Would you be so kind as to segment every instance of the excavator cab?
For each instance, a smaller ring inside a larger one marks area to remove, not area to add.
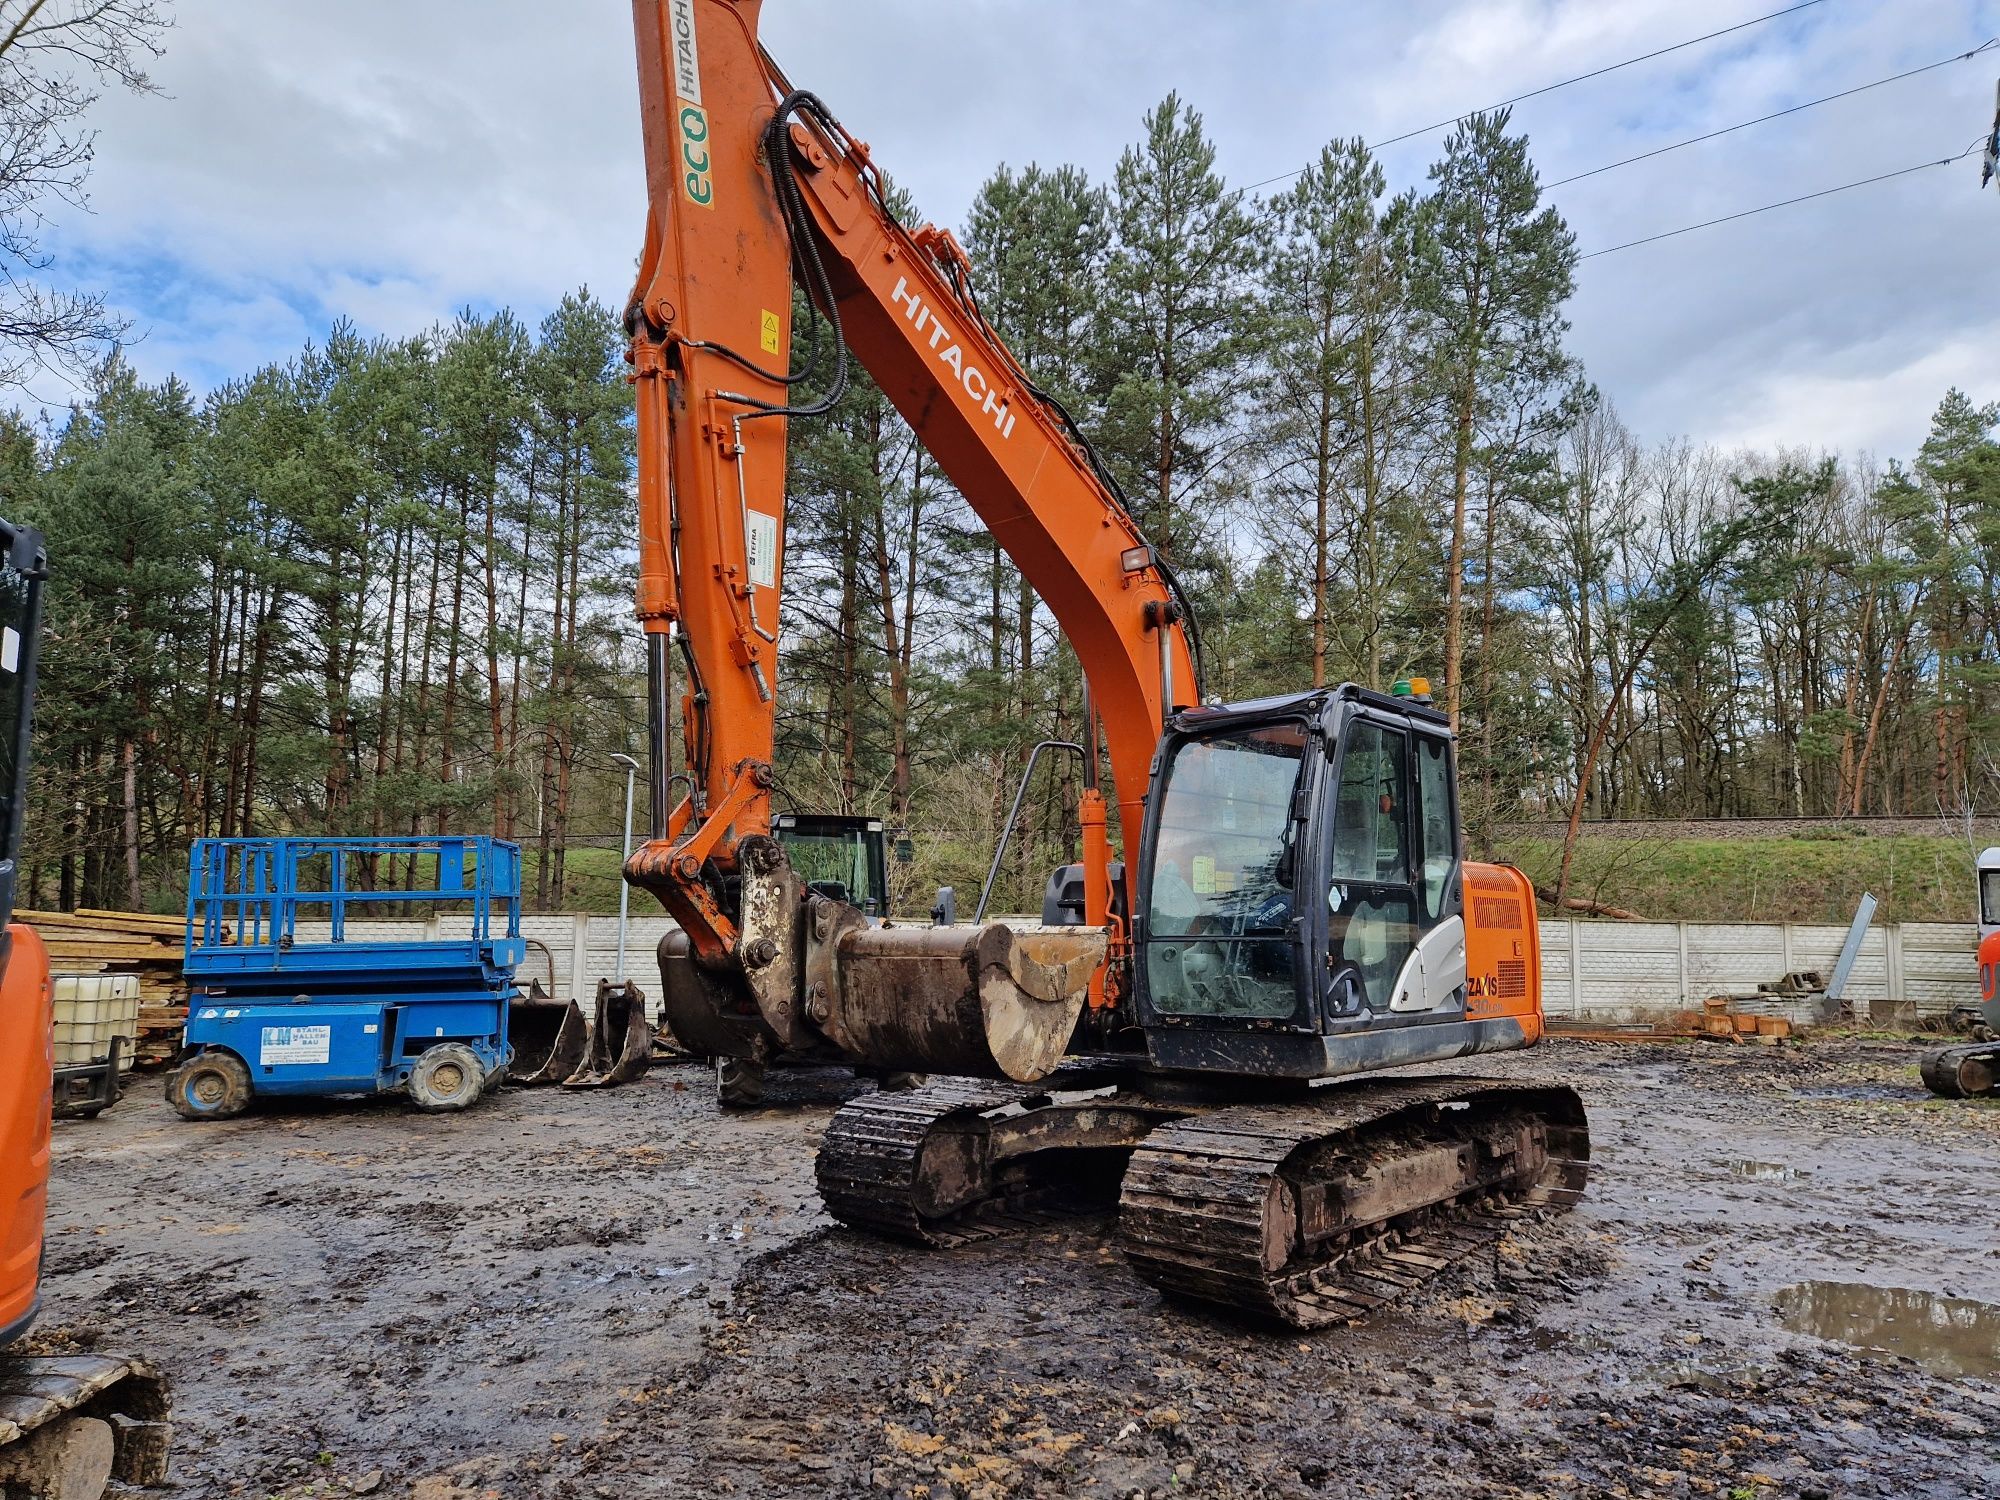
[[[812,894],[849,904],[877,922],[890,914],[884,824],[880,818],[831,814],[779,813],[772,817],[772,834],[785,851],[791,865]]]
[[[1144,836],[1138,948],[1139,1017],[1153,1062],[1163,1067],[1254,1076],[1325,1077],[1413,1060],[1525,1046],[1526,970],[1536,959],[1525,882],[1509,870],[1463,866],[1449,721],[1421,699],[1343,688],[1178,714],[1166,736]],[[1468,929],[1464,901],[1468,876],[1485,886],[1477,908],[1487,927]],[[1469,963],[1475,948],[1490,978]]]

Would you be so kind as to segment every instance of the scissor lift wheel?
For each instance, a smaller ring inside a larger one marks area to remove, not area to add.
[[[168,1100],[180,1115],[192,1120],[229,1118],[241,1114],[252,1096],[252,1082],[247,1066],[231,1052],[211,1051],[196,1054],[186,1059],[168,1076],[165,1091]]]
[[[481,1096],[486,1080],[485,1070],[474,1052],[463,1044],[445,1043],[427,1049],[417,1060],[406,1086],[409,1097],[418,1109],[430,1113],[452,1112],[466,1108]]]

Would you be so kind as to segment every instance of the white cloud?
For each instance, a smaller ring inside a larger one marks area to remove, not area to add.
[[[2000,390],[2000,344],[1988,338],[1956,340],[1900,365],[1883,368],[1879,351],[1850,351],[1830,369],[1782,374],[1759,383],[1748,395],[1755,404],[1725,416],[1711,436],[1717,446],[1771,449],[1781,445],[1910,456],[1913,413],[1926,418],[1953,385],[1986,400]]]
[[[170,98],[106,98],[90,218],[70,218],[53,242],[67,274],[106,288],[149,332],[133,357],[151,375],[178,368],[203,385],[288,353],[344,313],[368,331],[407,334],[471,306],[511,305],[532,321],[579,282],[615,303],[626,293],[644,213],[628,9],[615,1],[550,6],[537,0],[345,0],[335,7],[252,0],[179,0],[180,24],[155,75]],[[1246,182],[1297,167],[1336,134],[1379,138],[1775,8],[1743,0],[1426,0],[1398,6],[1219,6],[1186,0],[874,0],[834,6],[770,0],[764,38],[796,82],[820,92],[933,217],[958,224],[979,182],[998,162],[1073,161],[1105,177],[1147,108],[1174,87],[1205,114],[1227,173]],[[1573,309],[1575,347],[1631,424],[1648,437],[1876,444],[1891,454],[1912,448],[1946,382],[2000,397],[2000,374],[1979,353],[2000,346],[2000,312],[1983,293],[1991,280],[2000,195],[1976,193],[1974,161],[1585,263]],[[1515,113],[1549,179],[1948,55],[2000,31],[2000,0],[1841,0],[1524,103]],[[1586,250],[1959,150],[1989,121],[2000,54],[1556,190]],[[1421,181],[1436,135],[1387,153],[1397,182]]]

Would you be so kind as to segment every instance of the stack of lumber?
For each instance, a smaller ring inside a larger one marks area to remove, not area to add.
[[[16,910],[15,918],[34,927],[49,949],[52,971],[59,974],[136,973],[140,981],[140,1001],[136,1054],[139,1067],[155,1066],[168,1060],[180,1048],[188,1010],[182,971],[185,925],[183,918],[88,908],[71,913]]]
[[[1790,1019],[1739,1010],[1735,997],[1717,996],[1706,1000],[1702,1011],[1679,1011],[1666,1021],[1612,1023],[1551,1017],[1545,1022],[1548,1035],[1575,1040],[1609,1042],[1636,1042],[1698,1038],[1761,1043],[1775,1046],[1794,1033]]]
[[[1700,1016],[1701,1033],[1705,1038],[1738,1041],[1754,1040],[1770,1045],[1789,1037],[1793,1030],[1792,1022],[1785,1017],[1762,1014],[1753,1009],[1741,1008],[1750,997],[1724,996],[1709,997]]]

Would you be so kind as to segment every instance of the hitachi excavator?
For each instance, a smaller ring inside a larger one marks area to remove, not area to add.
[[[634,0],[650,210],[639,279],[627,313],[639,435],[639,615],[648,645],[654,828],[625,868],[679,923],[659,950],[667,1017],[683,1044],[719,1057],[813,1056],[939,1078],[912,1093],[863,1095],[834,1114],[816,1161],[825,1206],[846,1224],[943,1247],[1033,1221],[1096,1194],[1117,1195],[1124,1255],[1156,1287],[1300,1328],[1348,1320],[1412,1288],[1535,1209],[1567,1207],[1584,1190],[1589,1147],[1582,1102],[1569,1088],[1381,1071],[1534,1045],[1543,1033],[1534,895],[1519,871],[1463,860],[1450,728],[1421,691],[1385,694],[1351,686],[1228,705],[1204,697],[1200,634],[1168,560],[1150,545],[1078,426],[1015,359],[978,310],[968,257],[947,231],[899,224],[869,151],[817,96],[794,87],[758,44],[759,0]],[[770,833],[789,423],[823,416],[838,400],[852,361],[869,372],[1049,609],[1084,669],[1080,865],[1055,872],[1041,926],[870,924],[856,907],[804,882]],[[688,796],[669,805],[669,653],[681,659]],[[802,288],[808,357],[794,360],[794,281]]]

